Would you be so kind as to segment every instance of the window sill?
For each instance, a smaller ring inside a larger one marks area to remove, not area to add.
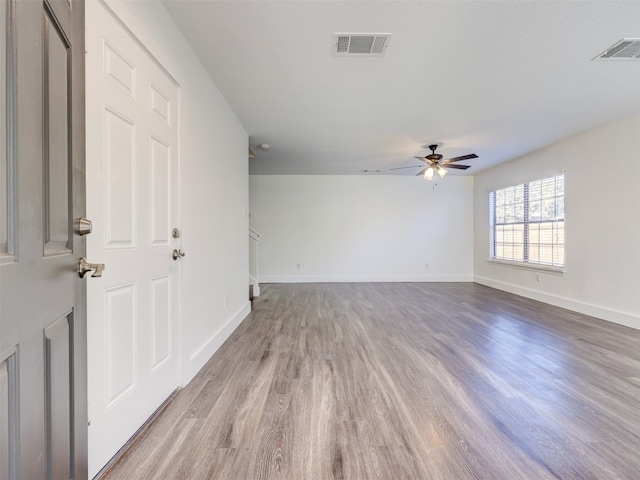
[[[487,261],[492,264],[500,265],[515,268],[526,270],[542,271],[547,273],[551,273],[560,275],[564,275],[566,271],[564,267],[549,266],[545,265],[534,264],[522,262],[516,262],[512,261],[489,258]]]

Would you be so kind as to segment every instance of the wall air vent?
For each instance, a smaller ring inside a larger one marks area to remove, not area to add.
[[[626,38],[617,42],[592,60],[640,60],[640,39],[636,38]]]
[[[334,34],[333,53],[338,56],[380,56],[384,55],[390,40],[391,33],[374,34],[352,33],[342,33],[338,34]]]

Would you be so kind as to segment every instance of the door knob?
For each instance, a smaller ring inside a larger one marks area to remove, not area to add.
[[[177,260],[180,258],[185,256],[185,253],[183,252],[179,249],[174,249],[172,253],[172,256],[173,260]]]
[[[81,257],[79,261],[78,267],[78,271],[80,278],[84,278],[87,273],[93,271],[92,277],[101,277],[102,273],[105,268],[105,265],[100,263],[94,264],[88,263],[84,257]]]

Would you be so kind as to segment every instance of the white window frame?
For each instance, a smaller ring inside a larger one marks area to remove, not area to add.
[[[566,256],[565,250],[564,173],[494,190],[489,193],[490,243],[489,261],[512,266],[564,273]],[[550,259],[543,254],[551,254]],[[535,195],[535,200],[529,197]]]

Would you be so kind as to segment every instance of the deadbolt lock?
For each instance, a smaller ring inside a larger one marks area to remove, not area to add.
[[[83,217],[82,217],[77,220],[76,227],[76,231],[79,235],[84,236],[90,234],[92,231],[92,222],[89,220]]]

